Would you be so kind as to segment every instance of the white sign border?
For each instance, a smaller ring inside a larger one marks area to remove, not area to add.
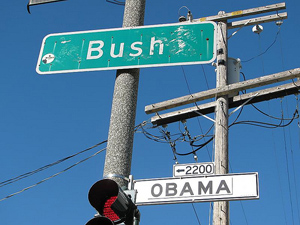
[[[215,177],[226,176],[231,177],[229,176],[250,175],[255,175],[256,179],[256,195],[254,196],[229,197],[223,197],[219,194],[217,199],[215,196],[208,197],[204,199],[183,199],[179,200],[177,197],[177,201],[168,199],[164,201],[162,200],[147,202],[138,202],[138,190],[136,190],[137,192],[137,200],[136,205],[140,206],[149,205],[154,205],[173,204],[188,203],[205,202],[226,201],[248,200],[258,199],[260,198],[259,193],[259,184],[258,173],[256,172],[250,172],[248,173],[236,173],[220,175],[199,176],[189,177],[181,177],[183,178],[177,177],[159,178],[151,179],[147,179],[135,180],[133,181],[134,185],[134,187],[137,182],[149,181],[170,180],[181,180],[195,178],[206,177],[204,178]]]

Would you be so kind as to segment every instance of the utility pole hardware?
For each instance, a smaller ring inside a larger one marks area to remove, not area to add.
[[[215,16],[211,16],[193,20],[194,22],[205,21],[214,21],[218,23],[217,28],[217,57],[216,64],[217,68],[216,73],[216,88],[209,90],[146,106],[144,111],[148,114],[153,113],[211,98],[216,98],[215,102],[207,103],[193,107],[163,114],[156,115],[150,119],[153,124],[158,126],[177,121],[183,120],[197,116],[215,112],[215,141],[214,145],[215,155],[215,170],[218,175],[228,174],[228,109],[232,107],[242,106],[246,104],[263,101],[296,93],[299,91],[298,87],[299,81],[242,95],[235,96],[228,98],[228,94],[248,89],[295,78],[300,76],[300,70],[299,68],[246,81],[230,84],[228,84],[228,38],[227,33],[228,29],[239,28],[246,26],[273,21],[281,21],[287,18],[287,13],[278,13],[271,15],[239,21],[227,22],[231,19],[263,13],[281,10],[286,8],[285,3],[280,3],[271,5],[228,13],[222,12]],[[213,220],[214,225],[230,225],[229,212],[229,201],[214,201]]]

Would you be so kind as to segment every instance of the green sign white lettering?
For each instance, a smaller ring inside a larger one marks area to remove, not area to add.
[[[213,62],[216,56],[215,51],[215,35],[216,25],[212,22],[205,22],[201,23],[182,23],[152,26],[146,26],[130,28],[101,30],[77,32],[53,34],[48,35],[44,38],[40,53],[36,70],[40,74],[48,74],[87,71],[133,68],[195,64],[201,64]]]

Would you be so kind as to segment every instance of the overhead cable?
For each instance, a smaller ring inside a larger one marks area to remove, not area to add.
[[[78,155],[93,149],[101,145],[102,144],[107,142],[107,140],[105,140],[93,146],[83,150],[79,152],[64,158],[50,164],[44,166],[37,169],[23,174],[13,178],[0,182],[0,188],[4,186],[15,182],[30,176],[42,171],[60,163],[61,163]]]
[[[76,163],[57,173],[38,182],[34,184],[19,191],[9,195],[1,199],[0,198],[0,202],[5,200],[14,196],[30,189],[51,179],[67,171],[83,162],[84,162],[89,159],[97,155],[107,149],[105,148],[103,148],[103,149],[84,159],[79,161]]]
[[[251,61],[256,58],[261,56],[268,52],[271,47],[276,43],[278,36],[280,32],[280,26],[276,34],[274,41],[268,46],[264,52],[262,52],[259,54],[247,60],[244,60],[240,61],[246,63]]]
[[[125,6],[125,1],[111,0],[106,0],[106,2],[111,3],[116,5],[120,5]]]

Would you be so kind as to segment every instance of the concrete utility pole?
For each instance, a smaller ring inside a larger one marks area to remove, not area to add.
[[[128,69],[126,70],[117,70],[112,106],[110,124],[108,138],[104,171],[103,178],[109,178],[116,181],[121,187],[126,186],[127,188],[128,180],[128,176],[130,175],[134,132],[137,99],[139,78],[139,69]],[[144,22],[145,0],[126,0],[124,12],[123,27],[127,27],[142,26]]]
[[[217,97],[216,101],[215,116],[215,167],[216,174],[228,174],[228,95],[227,95]],[[217,38],[217,69],[216,84],[216,88],[220,88],[227,85],[227,60],[228,56],[227,39],[227,21],[225,20],[218,23]],[[213,225],[229,225],[229,201],[220,201],[218,202],[214,202],[213,219]],[[226,13],[222,11],[217,15],[222,15]]]

